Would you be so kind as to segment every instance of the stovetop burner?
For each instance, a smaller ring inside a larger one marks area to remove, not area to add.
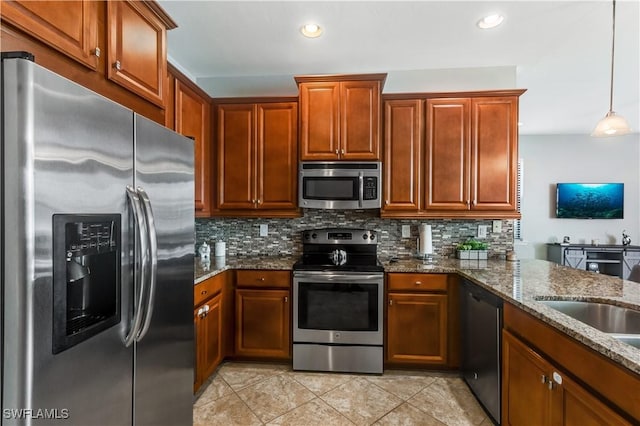
[[[380,272],[384,270],[382,265],[377,258],[377,236],[375,231],[360,229],[327,228],[303,231],[303,255],[293,266],[294,271],[305,271]]]

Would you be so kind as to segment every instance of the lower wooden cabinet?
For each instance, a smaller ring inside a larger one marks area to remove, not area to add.
[[[222,337],[223,333],[222,308],[222,294],[218,293],[217,295],[206,300],[204,303],[194,310],[195,336],[196,359],[194,377],[194,393],[215,370],[223,357]]]
[[[235,356],[244,357],[278,359],[290,359],[290,297],[289,290],[236,289],[236,307]]]
[[[449,293],[450,279],[449,274],[426,274],[388,273],[387,278],[387,296],[385,362],[389,365],[405,365],[448,368],[457,366],[458,358],[457,337],[460,331],[453,328],[459,324],[454,318],[458,313],[451,301]]]
[[[598,396],[592,394],[531,348],[507,331],[503,331],[503,357],[502,424],[509,425],[625,425],[631,424],[602,402]]]

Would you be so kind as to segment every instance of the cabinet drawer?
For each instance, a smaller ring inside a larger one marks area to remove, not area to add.
[[[195,285],[194,288],[194,307],[197,307],[201,304],[206,300],[213,296],[221,291],[224,279],[224,272]]]
[[[257,270],[238,270],[236,273],[236,279],[237,287],[248,287],[252,288],[255,287],[262,288],[266,287],[271,288],[290,288],[291,275],[289,271]]]
[[[388,279],[388,290],[391,291],[399,290],[422,291],[447,291],[447,274],[423,274],[401,273],[389,273],[387,277]]]

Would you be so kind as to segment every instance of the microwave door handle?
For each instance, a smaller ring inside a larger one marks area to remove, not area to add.
[[[144,317],[144,322],[141,329],[134,340],[140,341],[147,333],[150,326],[153,313],[157,283],[157,254],[158,250],[156,229],[155,224],[155,220],[149,196],[143,188],[138,187],[137,190],[140,196],[142,203],[147,225],[147,233],[149,256],[147,266],[149,273],[148,295]]]
[[[142,315],[146,289],[146,269],[144,265],[147,251],[146,224],[142,207],[138,194],[133,187],[127,185],[126,190],[128,198],[131,204],[135,226],[136,243],[134,249],[134,268],[136,269],[134,273],[134,284],[133,301],[134,307],[130,331],[125,336],[124,343],[126,347],[131,346],[141,326],[143,317]],[[136,304],[136,294],[138,299]]]
[[[363,172],[359,172],[359,177],[358,175],[359,183],[359,199],[358,203],[359,207],[363,208],[364,188],[364,181]]]

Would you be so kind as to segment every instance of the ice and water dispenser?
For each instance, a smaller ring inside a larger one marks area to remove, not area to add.
[[[53,218],[53,342],[53,354],[61,352],[87,339],[120,322],[121,256],[120,234],[121,218],[120,214],[84,215],[55,214]]]

